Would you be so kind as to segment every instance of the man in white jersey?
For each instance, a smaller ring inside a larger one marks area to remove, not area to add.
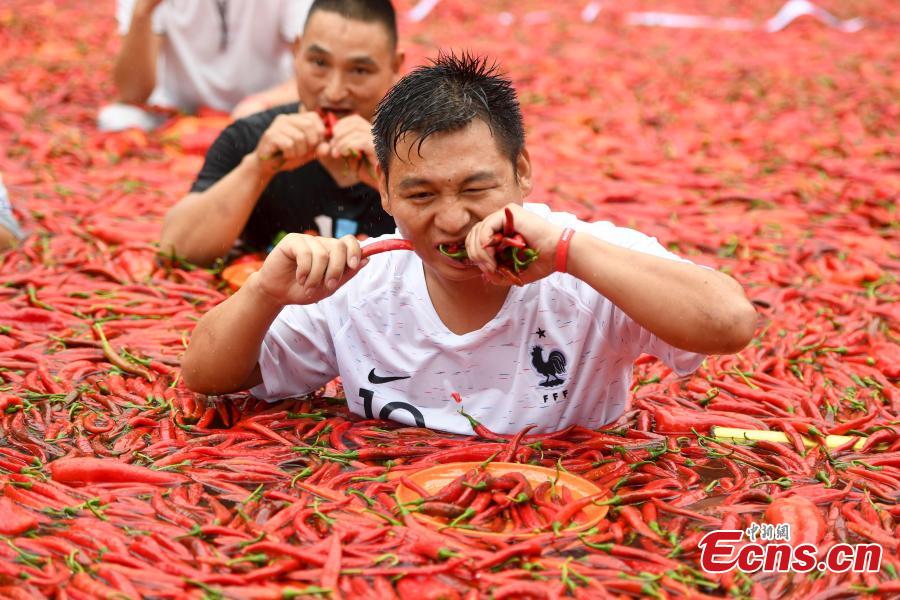
[[[634,358],[645,352],[658,356],[681,375],[693,372],[706,354],[739,352],[753,336],[757,314],[738,283],[727,275],[695,265],[666,251],[655,239],[608,222],[587,223],[543,205],[522,202],[532,188],[532,170],[515,89],[482,58],[449,55],[404,77],[381,102],[373,126],[383,207],[398,223],[397,237],[412,241],[414,252],[388,252],[363,260],[359,241],[349,236],[337,240],[293,234],[281,241],[243,288],[200,320],[183,363],[184,380],[193,390],[214,394],[252,388],[252,394],[272,401],[309,393],[340,374],[351,410],[356,414],[465,434],[472,433],[460,407],[497,432],[512,433],[534,424],[537,431],[558,430],[574,423],[596,428],[617,418],[626,407]],[[502,231],[506,207],[512,210],[516,229],[540,257],[522,273],[523,285],[517,288],[498,275],[493,249],[483,247],[495,232]],[[470,259],[463,264],[440,253],[441,244],[464,244]]]
[[[311,0],[266,0],[262,2],[247,0],[116,0],[116,15],[122,44],[112,69],[119,102],[102,107],[98,115],[98,128],[112,132],[134,126],[150,131],[165,121],[166,114],[145,110],[138,105],[146,104],[193,113],[202,106],[230,112],[237,118],[297,100],[297,88],[292,76],[292,62]]]

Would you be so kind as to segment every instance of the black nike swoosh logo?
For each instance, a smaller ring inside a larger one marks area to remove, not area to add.
[[[382,384],[391,382],[410,378],[410,376],[402,376],[382,377],[375,374],[375,369],[373,368],[368,375],[368,381],[373,384]]]

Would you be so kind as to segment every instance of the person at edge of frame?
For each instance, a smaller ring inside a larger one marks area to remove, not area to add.
[[[113,80],[117,93],[115,102],[101,107],[96,118],[100,131],[120,131],[131,127],[151,131],[164,124],[175,110],[192,114],[202,107],[229,112],[237,119],[267,108],[297,100],[296,86],[291,73],[291,62],[311,0],[267,0],[261,12],[259,3],[251,0],[116,0],[116,17],[122,42],[113,67]]]

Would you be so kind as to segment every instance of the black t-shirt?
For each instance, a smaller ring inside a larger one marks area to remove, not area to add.
[[[347,233],[364,233],[373,237],[394,232],[395,224],[392,217],[383,211],[378,191],[362,183],[346,188],[340,188],[325,168],[317,161],[312,161],[297,169],[278,173],[272,179],[261,195],[241,235],[241,241],[254,250],[268,250],[275,237],[281,233],[302,232],[308,230],[319,230],[315,220],[317,216],[326,215],[332,219],[332,233],[337,236]],[[211,187],[238,166],[243,158],[255,149],[262,135],[278,115],[298,112],[299,105],[295,102],[238,120],[223,131],[207,152],[204,164],[190,191],[201,192]]]

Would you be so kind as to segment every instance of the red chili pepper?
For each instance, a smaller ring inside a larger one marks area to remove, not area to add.
[[[822,540],[826,532],[825,522],[820,511],[813,502],[803,496],[792,496],[775,499],[765,511],[765,518],[768,523],[775,524],[785,523],[790,526],[791,537],[790,542],[792,546],[804,543],[817,544]]]
[[[472,567],[476,572],[483,571],[492,567],[503,563],[513,558],[539,556],[542,552],[544,547],[539,540],[532,539],[510,546],[503,550],[496,552],[485,558],[476,562]]]
[[[647,538],[660,543],[666,543],[663,539],[647,525],[638,509],[633,506],[626,505],[618,508],[618,512],[633,530],[637,533]],[[653,506],[651,504],[644,506]]]
[[[605,491],[597,494],[582,497],[569,502],[558,511],[555,516],[552,524],[554,531],[558,531],[568,526],[574,517],[589,505],[601,499],[608,495]]]
[[[514,219],[511,211],[508,207],[504,209],[505,211],[505,219],[503,229],[503,236],[508,238],[513,236],[516,232],[515,233]]]
[[[403,577],[397,584],[397,590],[400,600],[459,600],[461,597],[459,591],[452,587],[447,583],[433,576],[413,576],[411,577]]]
[[[183,475],[168,472],[154,471],[145,467],[130,465],[115,461],[88,457],[81,458],[64,458],[52,462],[47,466],[54,480],[61,482],[74,482],[97,483],[115,482],[130,483],[148,483],[162,485],[173,485],[186,482],[188,478]]]
[[[319,108],[317,111],[325,126],[325,140],[331,140],[333,136],[333,129],[338,120],[336,113]]]
[[[430,516],[452,519],[460,516],[466,511],[466,507],[444,502],[426,501],[414,510]]]
[[[407,240],[401,239],[389,239],[377,241],[362,247],[362,257],[367,258],[373,255],[389,251],[398,250],[413,250],[413,244]]]
[[[0,519],[0,535],[17,536],[29,530],[37,527],[39,522],[34,514],[20,507],[10,499],[5,497],[0,497],[0,515],[4,515]]]
[[[332,591],[332,596],[337,596],[338,582],[340,575],[340,570],[342,554],[342,546],[340,537],[336,534],[332,534],[327,557],[322,569],[321,582],[321,587]]]
[[[86,430],[92,433],[105,433],[111,431],[114,426],[114,422],[107,417],[98,413],[91,412],[91,413],[86,414],[82,420],[82,424]],[[107,420],[103,425],[97,425],[97,420],[102,418]]]

